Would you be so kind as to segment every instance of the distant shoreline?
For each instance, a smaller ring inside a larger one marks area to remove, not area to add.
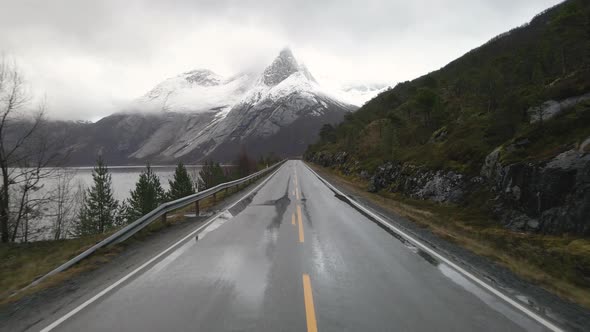
[[[126,169],[141,168],[145,168],[147,165],[119,165],[113,166],[107,165],[108,169]],[[96,166],[92,165],[90,166],[67,166],[61,167],[55,166],[45,167],[48,168],[53,168],[74,169],[80,169],[82,170],[87,169],[91,170]],[[178,165],[174,164],[169,165],[150,165],[151,168],[174,168]],[[195,165],[184,165],[185,167],[190,168],[203,167],[204,165],[197,164]],[[222,167],[235,167],[238,165],[226,164],[221,164]]]

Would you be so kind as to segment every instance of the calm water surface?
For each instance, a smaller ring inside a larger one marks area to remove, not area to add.
[[[111,174],[112,182],[115,198],[120,201],[130,197],[130,191],[134,189],[135,185],[139,178],[140,173],[145,170],[145,166],[109,166],[109,173]],[[93,167],[79,167],[77,168],[68,168],[68,170],[74,173],[72,184],[81,183],[88,188],[93,184],[92,173]],[[164,190],[169,190],[169,182],[173,177],[176,166],[152,166],[153,171],[159,178]],[[201,167],[201,166],[196,165],[194,166],[186,166],[190,175],[197,175]]]
[[[141,172],[145,170],[145,166],[109,166],[108,169],[112,179],[112,186],[115,199],[121,202],[130,197],[130,191],[134,189],[137,181]],[[51,239],[52,235],[51,231],[53,220],[51,216],[51,212],[54,208],[54,203],[49,202],[44,205],[42,214],[35,218],[30,220],[28,224],[29,234],[28,241],[35,241],[47,239]],[[64,169],[72,175],[70,183],[70,191],[72,195],[76,194],[79,187],[90,188],[93,183],[92,172],[94,167],[73,167]],[[169,190],[169,180],[173,179],[174,172],[176,165],[172,166],[152,166],[153,171],[157,175],[164,190]],[[35,194],[39,196],[50,195],[52,191],[56,190],[57,180],[55,177],[50,177],[43,180],[41,190]],[[196,179],[201,166],[197,165],[187,165],[186,167],[192,179]],[[75,210],[80,207],[76,203]]]

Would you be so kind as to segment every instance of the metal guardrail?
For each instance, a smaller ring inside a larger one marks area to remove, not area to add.
[[[98,250],[109,245],[122,242],[146,227],[153,222],[160,219],[165,220],[168,213],[194,203],[197,216],[199,212],[199,201],[214,195],[219,192],[248,182],[256,179],[268,173],[283,164],[285,160],[271,166],[243,178],[220,184],[209,189],[169,202],[163,203],[155,209],[101,241],[72,259],[63,264],[31,283],[27,288],[38,284],[50,276],[66,270],[77,263],[91,255]]]

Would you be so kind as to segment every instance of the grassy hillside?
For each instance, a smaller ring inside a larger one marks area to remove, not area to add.
[[[436,169],[449,169],[472,175],[478,174],[486,155],[496,147],[526,137],[531,145],[503,157],[515,160],[542,159],[568,149],[590,135],[590,103],[586,102],[548,121],[530,125],[527,110],[548,100],[560,100],[590,92],[590,1],[570,0],[551,8],[532,19],[530,23],[510,31],[473,50],[439,70],[414,80],[401,83],[370,101],[355,113],[349,115],[339,127],[323,126],[320,141],[308,149],[307,155],[320,151],[335,152],[345,151],[361,162],[360,167],[371,172],[377,165],[390,160],[417,164]]]

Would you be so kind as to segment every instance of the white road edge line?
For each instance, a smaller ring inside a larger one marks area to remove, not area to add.
[[[565,331],[554,324],[503,293],[451,261],[398,228],[392,225],[388,222],[372,211],[366,208],[354,200],[348,200],[357,207],[370,215],[386,227],[400,234],[417,246],[434,256],[471,280],[511,305],[528,315],[528,316],[552,331],[559,332]],[[306,164],[304,164],[307,168],[319,178],[329,187],[345,197],[349,197],[318,174]]]
[[[193,236],[205,227],[206,227],[220,216],[225,211],[236,205],[261,187],[275,175],[283,166],[283,164],[274,172],[261,183],[241,198],[214,216],[204,224],[189,234],[143,264],[103,290],[66,314],[41,330],[40,332],[47,332],[52,330],[82,310],[86,307],[102,297],[118,286],[120,285],[135,275],[155,261]]]

